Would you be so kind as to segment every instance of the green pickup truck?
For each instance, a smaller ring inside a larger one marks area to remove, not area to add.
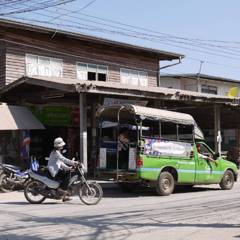
[[[204,142],[204,138],[202,133],[192,116],[187,114],[127,104],[119,106],[117,105],[100,108],[97,113],[99,120],[100,135],[99,148],[99,157],[98,166],[100,175],[116,179],[121,186],[127,189],[134,184],[139,183],[154,186],[159,195],[168,195],[172,193],[176,185],[181,185],[192,186],[198,184],[219,184],[222,189],[227,190],[231,189],[237,180],[238,170],[235,164],[222,158],[218,153],[214,153]]]

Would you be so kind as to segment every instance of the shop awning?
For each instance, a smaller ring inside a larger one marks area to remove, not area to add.
[[[41,129],[45,129],[41,122],[39,122],[33,114],[26,107],[16,106],[12,106],[4,104],[0,104],[0,130],[22,130]]]

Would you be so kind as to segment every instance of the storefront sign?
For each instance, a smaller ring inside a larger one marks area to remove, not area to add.
[[[45,125],[52,126],[63,126],[67,127],[72,126],[79,126],[79,108],[77,107],[56,106],[49,106],[43,107],[33,106],[32,108],[31,106],[31,110],[36,117]]]
[[[102,105],[107,106],[118,105],[127,104],[131,104],[141,106],[146,106],[148,102],[149,101],[133,100],[125,99],[109,98],[104,98],[104,104]]]
[[[190,154],[192,150],[192,146],[191,143],[180,142],[172,141],[167,141],[155,139],[145,139],[144,150],[144,154],[148,155],[157,156],[167,156],[186,157],[190,157]]]

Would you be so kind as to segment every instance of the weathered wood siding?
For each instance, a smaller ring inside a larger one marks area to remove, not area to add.
[[[85,42],[83,42],[68,38],[63,39],[58,37],[51,39],[42,34],[35,34],[31,36],[27,33],[23,32],[19,33],[11,32],[5,33],[6,45],[6,84],[10,83],[25,75],[25,54],[31,54],[63,59],[63,77],[68,78],[76,78],[77,75],[76,70],[76,62],[93,63],[108,66],[108,81],[115,82],[120,82],[120,68],[125,68],[143,70],[147,69],[149,86],[157,86],[157,74],[156,70],[158,69],[159,63],[157,58],[140,56],[141,54],[124,52],[124,51],[101,45],[95,45]]]
[[[6,64],[5,47],[5,43],[1,41],[0,42],[0,87],[4,86],[5,84],[5,73],[6,67],[5,69]]]

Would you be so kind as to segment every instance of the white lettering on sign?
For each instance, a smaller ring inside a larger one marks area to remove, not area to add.
[[[126,104],[131,104],[141,106],[146,106],[148,102],[149,101],[133,100],[125,99],[109,98],[104,98],[104,104],[102,105],[107,106],[117,105]]]
[[[161,140],[155,139],[145,139],[144,152],[144,154],[148,155],[159,156],[169,156],[186,157],[190,157],[190,154],[193,148],[191,143],[182,142],[168,141]]]

